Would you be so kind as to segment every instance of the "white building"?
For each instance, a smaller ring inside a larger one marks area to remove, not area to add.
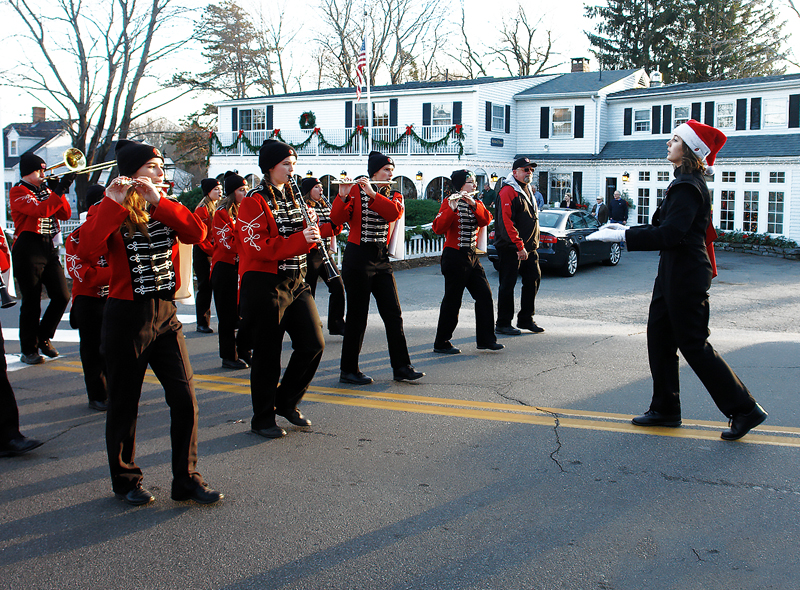
[[[373,117],[372,147],[394,157],[400,190],[408,198],[439,198],[448,193],[450,172],[465,167],[478,174],[481,185],[494,175],[506,176],[515,157],[527,156],[540,165],[537,169],[540,190],[551,204],[559,202],[567,189],[587,204],[600,194],[608,200],[617,189],[631,197],[637,206],[628,223],[647,223],[671,179],[665,144],[675,126],[691,117],[721,128],[729,137],[716,162],[717,173],[709,183],[714,199],[714,223],[722,229],[783,235],[800,242],[800,192],[800,74],[693,84],[660,85],[658,72],[651,78],[642,70],[587,72],[588,60],[577,58],[571,73],[512,78],[402,84],[372,88]],[[367,111],[365,96],[357,103],[354,88],[342,88],[219,102],[219,129],[212,141],[209,176],[218,176],[235,169],[252,182],[261,176],[256,152],[265,138],[276,136],[298,147],[298,174],[309,172],[326,182],[344,173],[352,177],[366,173],[367,140],[363,137]],[[314,129],[300,130],[301,114],[314,113]]]

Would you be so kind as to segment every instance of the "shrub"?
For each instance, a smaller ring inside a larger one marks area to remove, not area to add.
[[[178,201],[186,206],[190,211],[194,211],[202,198],[202,191],[201,187],[197,187],[189,191],[182,192],[177,198]]]
[[[735,231],[727,231],[717,230],[718,236],[715,242],[730,243],[739,243],[760,245],[784,248],[797,248],[798,246],[796,242],[783,236],[773,236],[767,233],[761,234],[751,232]]]
[[[405,223],[406,227],[432,223],[437,214],[440,207],[440,202],[430,199],[410,199],[404,201],[406,218]]]

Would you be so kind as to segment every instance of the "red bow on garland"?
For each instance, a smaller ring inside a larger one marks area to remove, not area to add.
[[[456,134],[460,135],[462,131],[462,125],[460,124],[456,124],[455,126],[455,130]]]
[[[319,127],[315,127],[313,131],[313,134],[318,134],[320,133],[320,129]]]
[[[273,136],[276,137],[280,134],[280,129],[277,129],[277,128],[273,130]]]
[[[209,139],[212,139],[214,135],[214,132],[213,131],[209,131]]]
[[[358,125],[356,128],[356,132],[359,133],[363,132],[364,130],[364,126],[362,125]]]
[[[241,138],[244,134],[244,130],[240,129],[239,129],[238,133],[238,137]]]
[[[412,133],[412,131],[413,125],[407,125],[406,128],[405,134],[407,135],[411,135]]]

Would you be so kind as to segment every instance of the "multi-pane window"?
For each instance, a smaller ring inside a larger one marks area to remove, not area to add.
[[[785,183],[785,172],[770,172],[769,183]]]
[[[638,191],[637,216],[637,220],[639,224],[649,224],[650,189],[648,188],[639,188]]]
[[[18,144],[17,140],[10,140],[9,145],[9,156],[11,157],[15,157],[19,155],[18,152]]]
[[[549,197],[551,202],[559,202],[563,199],[565,192],[571,192],[571,187],[572,175],[568,173],[554,173],[549,175],[550,177],[550,195]]]
[[[736,172],[734,171],[724,171],[726,172],[722,172],[722,182],[726,182],[731,183],[736,182]]]
[[[572,137],[573,133],[572,124],[572,109],[567,107],[562,108],[553,108],[552,129],[552,137]]]
[[[243,109],[239,110],[239,129],[247,131],[262,131],[266,129],[266,109],[262,108],[254,108],[252,109]]]
[[[765,127],[774,126],[786,126],[787,122],[787,101],[783,98],[768,98],[763,100],[762,113],[763,111],[763,122]]]
[[[760,181],[760,173],[756,171],[754,172],[747,172],[746,170],[745,175],[745,183],[759,183]]]
[[[717,103],[717,127],[722,128],[732,128],[734,125],[734,103]]]
[[[389,101],[376,101],[372,103],[373,105],[373,126],[378,127],[389,127]]]
[[[670,173],[666,171],[658,171],[657,174],[657,180],[660,182],[669,182]]]
[[[431,107],[432,121],[431,120],[432,125],[451,125],[452,119],[452,103],[432,103]]]
[[[784,196],[784,192],[780,191],[770,191],[769,194],[768,206],[767,229],[767,233],[783,233]]]
[[[639,181],[641,182],[645,182],[650,180],[650,172],[648,171],[639,171]]]
[[[505,106],[503,105],[492,104],[492,131],[505,131]]]
[[[674,111],[674,124],[676,127],[681,124],[685,123],[689,120],[690,116],[690,105],[683,105],[681,106],[675,106]]]
[[[650,132],[650,117],[651,111],[648,109],[643,109],[641,110],[636,110],[634,113],[634,127],[635,131],[640,132]]]
[[[360,102],[355,104],[354,115],[354,123],[356,127],[360,126],[365,128],[369,126],[368,117],[368,102]]]
[[[759,191],[744,191],[743,231],[748,232],[757,232],[758,222],[758,209]]]
[[[719,192],[721,196],[720,203],[720,229],[727,231],[733,231],[734,227],[735,191],[724,190]]]
[[[659,188],[657,189],[656,190],[656,206],[660,206],[667,191],[667,189],[663,188]]]

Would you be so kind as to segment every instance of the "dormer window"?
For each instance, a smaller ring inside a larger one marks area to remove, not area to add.
[[[637,132],[650,132],[650,119],[651,113],[650,109],[642,109],[640,110],[635,110],[634,115],[634,130]]]
[[[731,102],[727,103],[717,103],[717,128],[734,128],[734,104]]]
[[[785,127],[787,124],[787,103],[786,99],[780,98],[768,98],[763,100],[763,117],[764,127]]]
[[[18,141],[14,139],[10,139],[12,140],[9,140],[9,157],[15,157],[19,155],[18,152]]]
[[[679,106],[675,106],[674,111],[674,126],[676,127],[688,121],[690,117],[690,105],[681,105]]]

